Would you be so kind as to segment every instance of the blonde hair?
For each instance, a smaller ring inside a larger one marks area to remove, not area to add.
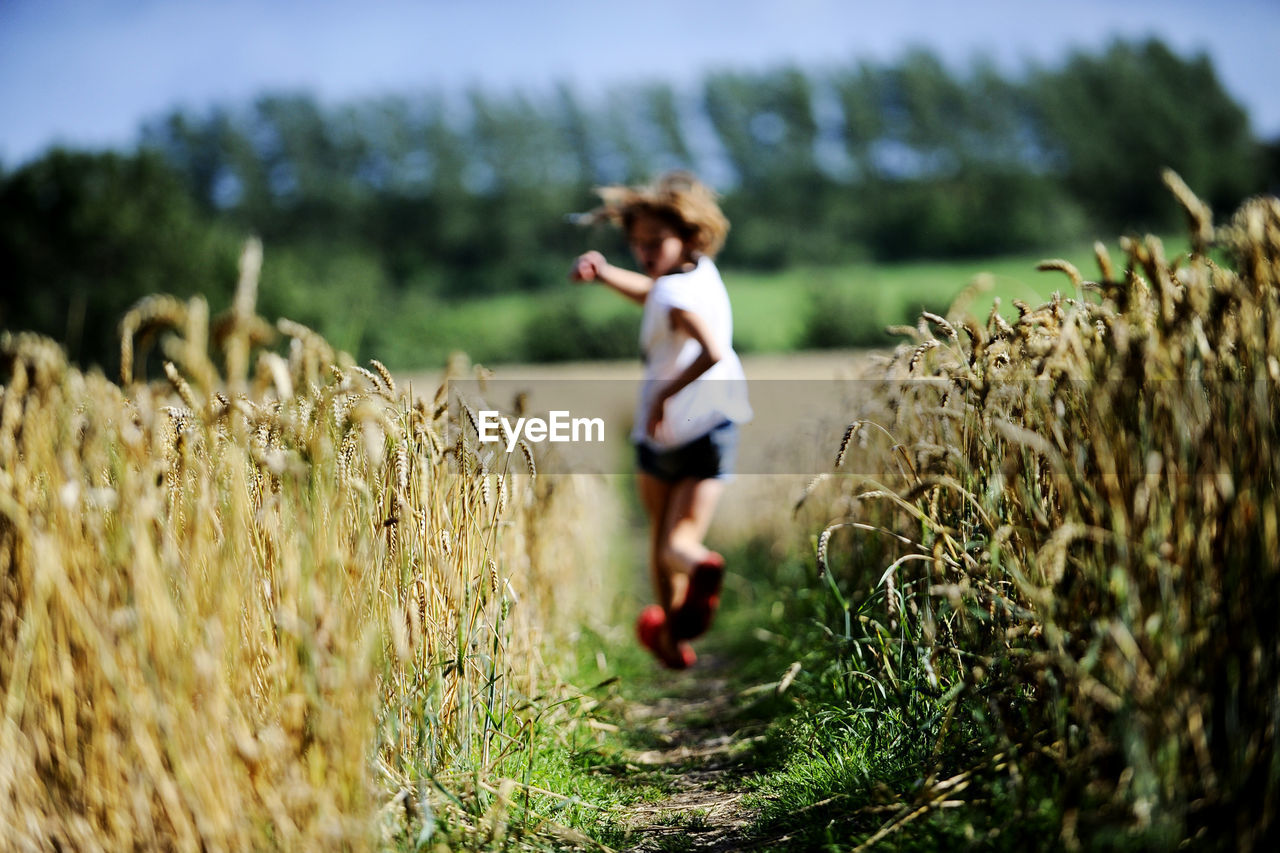
[[[723,245],[730,226],[719,206],[716,193],[687,171],[674,171],[665,174],[652,184],[633,187],[616,185],[597,188],[596,192],[604,203],[582,219],[587,222],[609,221],[629,232],[636,219],[647,215],[672,228],[693,254],[714,257]]]

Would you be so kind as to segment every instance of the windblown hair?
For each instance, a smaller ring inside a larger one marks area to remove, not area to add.
[[[665,174],[652,184],[634,187],[615,185],[596,188],[603,204],[582,219],[586,222],[609,221],[629,231],[637,219],[644,216],[652,217],[672,228],[694,254],[714,257],[722,247],[730,226],[719,206],[716,193],[688,171],[674,171]]]

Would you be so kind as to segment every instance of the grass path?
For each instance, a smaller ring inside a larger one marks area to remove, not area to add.
[[[633,851],[722,851],[786,849],[785,839],[760,828],[758,781],[776,770],[781,759],[774,734],[793,706],[779,694],[778,681],[788,664],[762,653],[749,628],[759,614],[730,609],[698,646],[699,658],[694,667],[682,672],[665,671],[635,645],[609,649],[618,665],[619,681],[608,702],[607,718],[617,729],[588,772],[607,778],[618,805],[595,837],[611,849]]]
[[[608,590],[614,615],[605,625],[587,629],[570,682],[591,697],[593,738],[573,743],[567,765],[539,783],[583,804],[582,814],[568,821],[597,842],[582,849],[673,851],[785,850],[789,846],[771,798],[788,758],[781,738],[796,710],[796,688],[780,694],[777,685],[801,654],[790,634],[802,627],[787,616],[813,621],[810,608],[794,601],[805,592],[808,558],[788,557],[781,566],[777,553],[747,540],[761,532],[759,522],[788,513],[808,477],[743,478],[728,490],[711,541],[731,559],[720,615],[708,635],[695,643],[699,662],[685,673],[664,670],[638,645],[631,625],[641,605],[651,597],[644,571],[646,527],[629,478],[617,481],[628,521],[619,532],[617,584]],[[619,397],[594,401],[628,419],[639,366],[630,361],[557,365],[502,365],[495,372],[503,380],[613,379],[599,386]],[[749,356],[743,362],[754,379],[834,378],[855,375],[866,369],[871,351],[848,350]],[[440,375],[422,374],[411,377],[415,388],[434,389]]]
[[[794,603],[804,571],[795,557],[782,558],[747,538],[760,532],[754,525],[729,523],[737,512],[752,518],[789,509],[802,482],[774,478],[739,485],[725,508],[714,542],[729,562],[719,615],[708,634],[693,643],[699,658],[691,669],[675,672],[661,667],[637,642],[631,623],[650,594],[642,574],[646,529],[628,483],[620,483],[629,500],[630,517],[610,627],[601,636],[590,632],[580,653],[579,685],[604,676],[613,683],[597,712],[612,730],[577,766],[595,778],[587,787],[599,793],[597,820],[581,827],[608,849],[634,851],[778,851],[791,848],[790,821],[779,821],[773,796],[781,773],[791,762],[788,736],[796,710],[796,648],[783,635],[801,627],[785,620],[802,612]],[[862,353],[792,355],[772,365],[756,364],[757,375],[769,370],[831,374],[862,362]]]
[[[754,814],[743,802],[748,792],[743,781],[754,772],[755,746],[761,742],[768,721],[742,717],[741,697],[727,675],[733,663],[729,658],[704,656],[693,670],[665,676],[671,679],[665,692],[647,701],[632,701],[623,706],[623,718],[638,746],[625,752],[625,769],[639,776],[660,777],[669,793],[664,799],[633,805],[620,823],[630,845],[625,849],[640,851],[725,851],[742,849]]]

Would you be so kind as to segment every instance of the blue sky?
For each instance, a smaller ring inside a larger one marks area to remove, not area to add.
[[[1280,0],[1004,0],[869,2],[858,0],[652,0],[624,3],[601,0],[491,0],[412,2],[405,0],[279,0],[275,2],[167,0],[0,0],[0,162],[12,168],[55,142],[85,147],[131,146],[141,121],[179,105],[196,108],[248,99],[264,90],[307,90],[330,102],[379,93],[482,86],[495,91],[536,90],[564,80],[587,94],[630,79],[694,81],[708,68],[753,69],[792,63],[808,68],[895,58],[912,45],[931,48],[957,67],[981,53],[1012,71],[1028,62],[1055,63],[1071,48],[1100,49],[1111,37],[1159,36],[1181,53],[1208,52],[1227,90],[1249,109],[1257,133],[1268,138],[1280,137]]]

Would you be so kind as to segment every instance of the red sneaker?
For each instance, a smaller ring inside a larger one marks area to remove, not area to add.
[[[664,653],[661,634],[666,628],[666,614],[662,607],[656,604],[645,607],[637,618],[636,628],[638,639],[663,665],[671,669],[685,669],[693,665],[696,660],[696,654],[687,642],[676,642],[670,654]]]
[[[674,638],[682,640],[698,637],[710,627],[717,609],[724,575],[724,560],[721,555],[713,551],[701,562],[695,566],[690,575],[689,585],[684,604],[673,615],[671,621],[671,633]]]

